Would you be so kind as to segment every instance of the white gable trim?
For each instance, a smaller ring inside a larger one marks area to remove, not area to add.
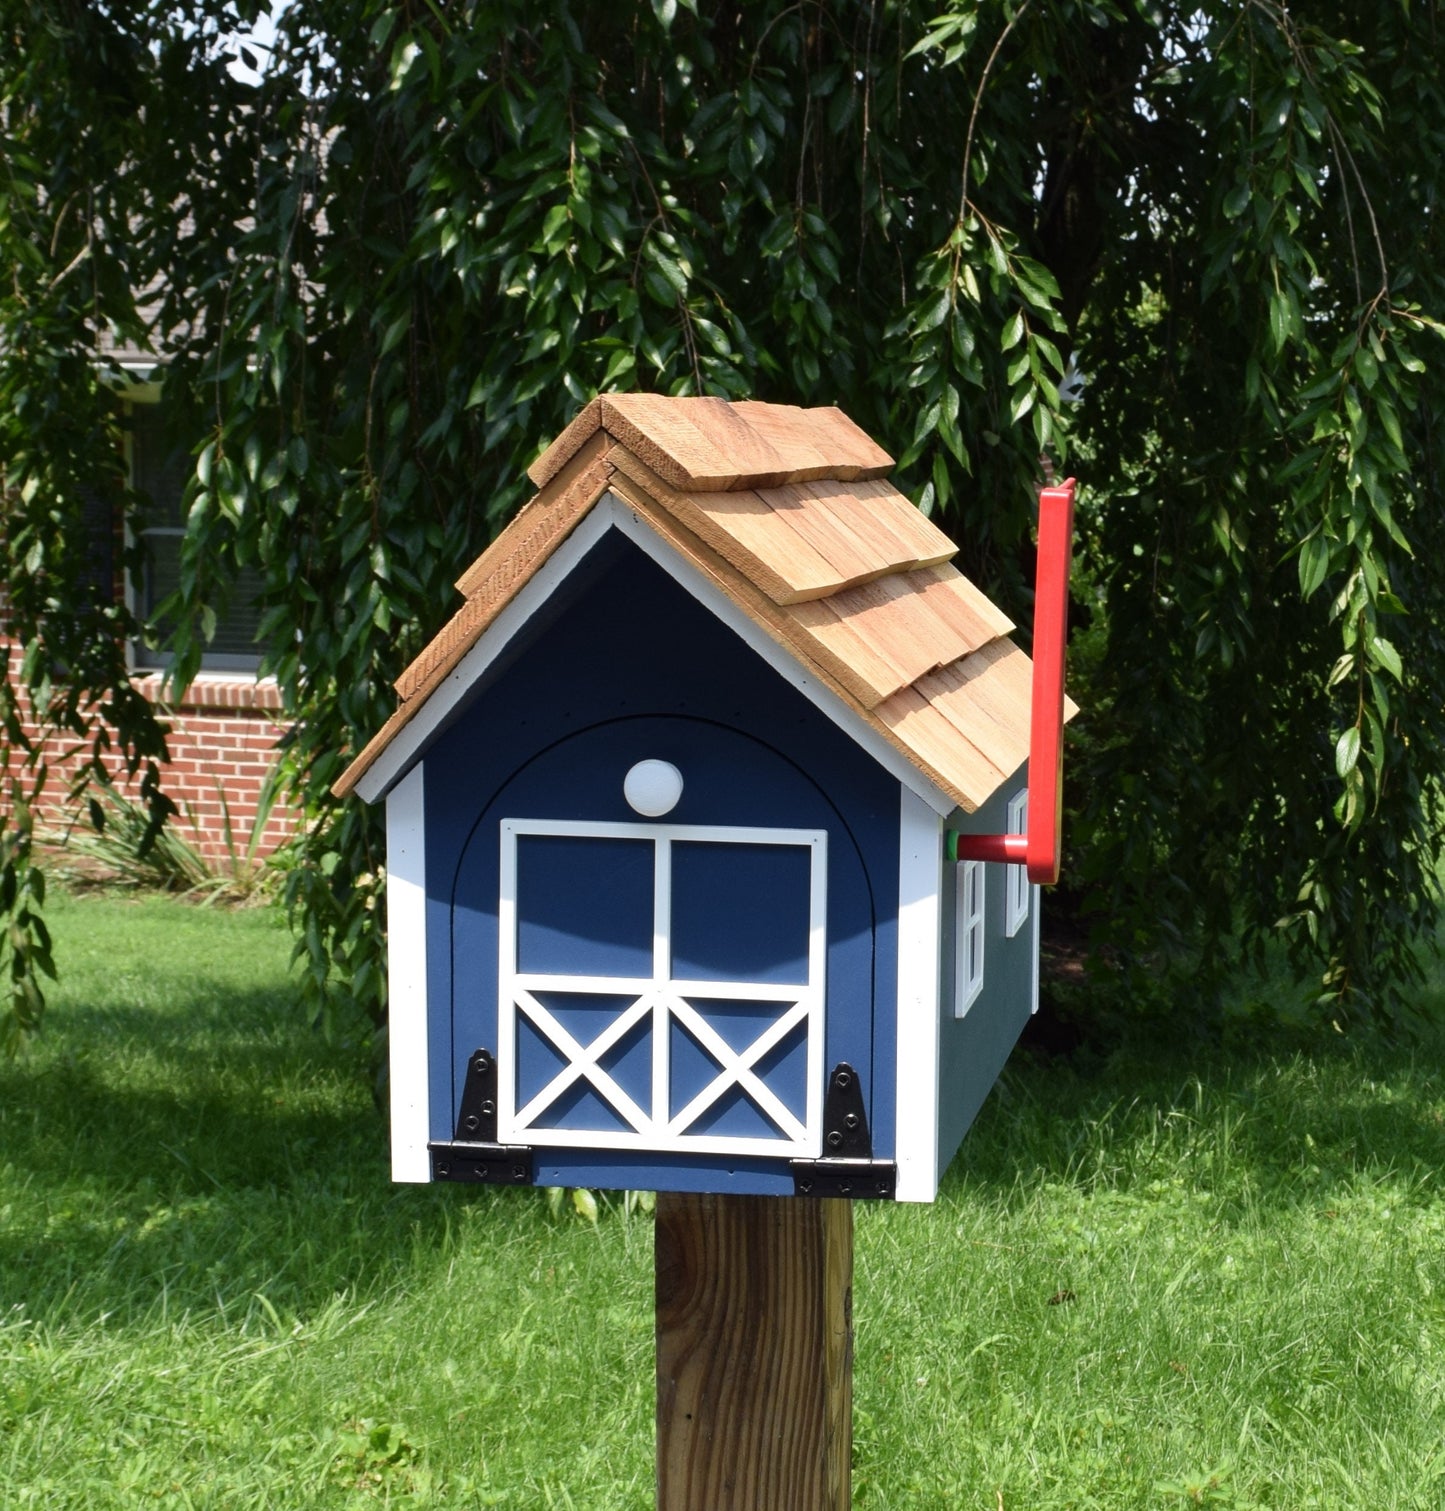
[[[610,491],[606,493],[513,599],[358,782],[355,791],[369,803],[386,794],[411,767],[480,677],[610,528],[616,528],[642,550],[731,631],[890,774],[940,816],[949,816],[958,806],[899,751],[860,718],[846,702],[809,672],[712,582],[671,547],[646,521]]]
[[[617,528],[640,547],[675,580],[879,764],[942,817],[957,809],[956,802],[941,791],[913,764],[858,716],[847,703],[808,671],[700,571],[675,551],[627,504],[608,491],[597,507],[607,507]]]
[[[408,724],[404,726],[357,783],[354,791],[369,803],[386,795],[408,770],[462,702],[466,694],[610,528],[610,521],[599,507],[594,507],[506,606]]]
[[[430,1182],[431,1176],[429,1153],[429,1060],[427,1038],[425,845],[423,767],[417,766],[393,789],[387,804],[387,873],[386,896],[388,941],[390,1091],[392,1179],[401,1182]]]

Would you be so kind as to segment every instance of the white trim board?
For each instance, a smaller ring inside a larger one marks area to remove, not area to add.
[[[896,1200],[932,1202],[938,1187],[938,1116],[941,1003],[941,932],[942,860],[941,817],[907,788],[900,790],[899,902],[897,940]]]
[[[607,491],[505,608],[355,786],[357,794],[370,803],[382,797],[403,777],[461,704],[472,687],[610,529],[618,529],[883,768],[942,818],[955,812],[957,805],[829,688],[812,675],[700,571],[680,555],[628,505]]]
[[[1027,879],[1027,866],[1011,864],[1005,867],[1004,933],[1006,938],[1013,938],[1028,920],[1033,889]],[[1016,835],[1027,835],[1028,791],[1026,787],[1011,795],[1007,805],[1006,833]]]
[[[369,803],[389,794],[457,710],[471,689],[604,535],[611,523],[595,506],[507,605],[437,689],[427,699],[415,716],[405,725],[356,784],[355,792]]]
[[[953,813],[959,805],[931,782],[926,775],[866,723],[836,694],[808,672],[801,663],[687,560],[674,550],[627,504],[608,491],[601,502],[610,507],[615,525],[775,670],[879,764],[943,818]]]
[[[955,897],[955,983],[953,1013],[955,1019],[963,1019],[983,992],[987,968],[987,871],[985,861],[965,860],[958,864]]]
[[[558,1147],[633,1149],[659,1153],[755,1154],[776,1157],[815,1158],[822,1152],[822,1100],[827,916],[826,912],[827,836],[822,830],[652,823],[502,819],[499,879],[498,1139],[502,1142]],[[792,983],[680,979],[673,974],[671,847],[683,843],[769,845],[809,851],[807,966],[804,980]],[[650,975],[599,975],[523,970],[517,958],[519,914],[518,839],[530,836],[639,840],[653,845],[653,933]],[[801,1119],[752,1068],[802,1025],[806,1047],[805,1105]],[[672,1109],[669,1044],[676,1023],[720,1066],[718,1073],[678,1112]],[[603,1056],[644,1023],[651,1040],[651,1096],[640,1106],[602,1066]],[[544,1004],[553,993],[579,998],[632,999],[590,1043],[581,1045]],[[707,1000],[749,1000],[778,1009],[775,1018],[747,1044],[735,1050],[706,1019]],[[561,1056],[561,1068],[521,1106],[517,1106],[518,1025],[525,1020]],[[778,1131],[773,1136],[731,1135],[695,1131],[693,1124],[736,1087]],[[560,1128],[543,1121],[556,1101],[584,1081],[625,1129]]]
[[[1041,906],[1042,888],[1035,884],[1031,890],[1032,940],[1031,1015],[1039,1012],[1040,998]]]
[[[394,787],[387,802],[387,895],[390,1087],[392,1179],[399,1182],[430,1182],[431,1174],[429,1151],[429,1063],[427,1021],[425,847],[423,767],[417,766]]]

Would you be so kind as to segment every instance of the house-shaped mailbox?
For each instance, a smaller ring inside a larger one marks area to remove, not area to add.
[[[399,709],[348,769],[336,791],[387,802],[394,1178],[928,1200],[1037,1001],[1039,897],[1022,863],[1034,676],[1005,616],[949,563],[956,547],[885,480],[892,460],[839,410],[632,394],[593,400],[528,471],[539,492],[457,583],[463,606],[398,681]]]

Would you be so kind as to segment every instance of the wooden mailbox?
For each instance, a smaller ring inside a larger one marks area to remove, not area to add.
[[[399,708],[336,789],[387,802],[394,1177],[765,1195],[844,1195],[928,1201],[1037,1000],[1039,896],[1021,863],[949,859],[956,853],[1019,854],[996,836],[1024,831],[1033,676],[1006,617],[950,564],[955,546],[885,480],[892,460],[838,410],[623,394],[592,401],[529,470],[539,493],[458,581],[463,606],[398,682]]]

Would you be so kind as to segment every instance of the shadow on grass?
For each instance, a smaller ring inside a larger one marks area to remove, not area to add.
[[[1192,1041],[1143,1028],[1109,1052],[1043,1060],[1020,1054],[1010,1063],[949,1173],[949,1185],[963,1180],[1005,1192],[1052,1182],[1094,1189],[1127,1190],[1185,1170],[1197,1187],[1259,1203],[1327,1202],[1330,1195],[1386,1179],[1423,1199],[1435,1195],[1445,1160],[1445,1034],[1438,1027],[1411,1044],[1366,1034],[1353,1042],[1323,1041],[1303,1048],[1297,1032],[1256,1030],[1245,1045]]]
[[[421,1278],[443,1263],[459,1229],[484,1218],[496,1194],[470,1188],[421,1189],[390,1184],[385,1116],[371,1098],[368,1057],[360,1048],[332,1045],[306,1028],[276,992],[207,989],[194,1002],[176,999],[159,1009],[101,1006],[68,1007],[37,1054],[18,1064],[0,1063],[0,1300],[42,1325],[102,1314],[118,1325],[144,1317],[230,1314],[263,1298],[278,1313],[306,1317],[343,1292],[360,1302]],[[547,1221],[539,1195],[531,1221]]]
[[[26,1063],[0,1066],[0,1300],[43,1325],[105,1315],[117,1324],[157,1315],[228,1318],[262,1305],[291,1318],[313,1315],[342,1293],[361,1303],[388,1292],[424,1286],[444,1267],[461,1236],[485,1227],[504,1245],[524,1238],[545,1248],[550,1220],[540,1196],[471,1188],[394,1187],[388,1178],[385,1116],[372,1101],[367,1054],[359,1045],[331,1044],[305,1027],[284,991],[241,989],[194,980],[154,984],[158,1006],[112,1006],[98,999],[62,1009],[41,1049]],[[1181,1043],[1141,1032],[1108,1054],[1012,1063],[947,1177],[944,1195],[982,1186],[1004,1203],[1027,1202],[1045,1185],[1123,1192],[1181,1179],[1231,1205],[1328,1203],[1379,1180],[1424,1199],[1434,1194],[1445,1159],[1445,1034],[1407,1049],[1376,1041],[1311,1049],[1261,1032],[1244,1047]]]

